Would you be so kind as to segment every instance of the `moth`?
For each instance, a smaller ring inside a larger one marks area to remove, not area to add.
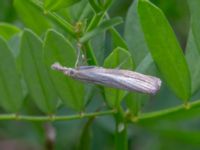
[[[128,70],[118,69],[109,69],[101,67],[91,66],[81,66],[77,68],[69,68],[62,66],[58,63],[54,63],[52,66],[52,69],[63,72],[65,75],[70,77],[76,80],[78,80],[90,83],[97,84],[110,87],[115,88],[121,89],[129,91],[135,91],[148,94],[152,94],[153,95],[160,89],[161,85],[161,81],[159,78],[143,74]]]

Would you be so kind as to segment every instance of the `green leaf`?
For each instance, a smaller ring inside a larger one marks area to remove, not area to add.
[[[1,38],[0,39],[0,81],[0,103],[3,107],[6,110],[10,112],[18,112],[21,106],[23,101],[23,97],[21,85],[19,77],[17,72],[16,67],[15,61],[13,56],[5,41]]]
[[[127,14],[125,22],[125,27],[124,36],[128,46],[130,52],[135,62],[135,63],[137,67],[140,63],[145,57],[149,52],[148,53],[148,48],[144,38],[143,32],[139,21],[139,17],[137,12],[138,0],[135,0],[130,7]]]
[[[123,49],[124,48],[116,47],[118,48],[114,49],[112,53],[105,59],[104,63],[104,67],[107,68],[115,68],[119,67],[125,69],[132,69],[133,67],[133,63],[130,55],[127,50]],[[105,87],[104,89],[105,93],[105,96],[108,103],[111,107],[117,107],[119,106],[121,101],[124,97],[126,93],[126,91],[124,91],[117,89]]]
[[[30,0],[15,0],[14,2],[14,6],[19,16],[22,20],[26,26],[27,27],[31,28],[33,30],[38,34],[41,34],[45,32],[46,30],[47,29],[51,27],[50,23],[48,21],[41,10],[39,8],[32,4]]]
[[[14,35],[20,32],[20,29],[15,26],[12,25],[7,23],[0,23],[0,37],[1,35],[4,39],[8,40]]]
[[[105,13],[106,12],[99,12],[99,13],[94,15],[89,24],[86,30],[87,32],[92,30],[93,29],[97,26],[98,26],[101,21],[103,20]]]
[[[84,84],[80,82],[65,76],[65,75],[61,73],[51,69],[51,65],[56,62],[58,62],[65,66],[70,67],[74,67],[76,59],[75,49],[72,46],[70,42],[61,35],[53,30],[49,30],[46,35],[44,45],[44,51],[45,61],[49,71],[52,80],[56,89],[64,103],[68,106],[72,108],[80,111],[84,106]]]
[[[109,0],[105,1],[105,2],[103,6],[104,10],[108,10],[108,8],[110,8],[112,4],[113,0]]]
[[[149,95],[144,94],[136,92],[130,92],[132,93],[128,93],[128,94],[125,98],[127,107],[129,111],[133,116],[137,117],[140,112],[141,109],[144,104],[148,99],[149,97]],[[155,74],[156,70],[155,65],[150,54],[148,52],[148,56],[147,54],[146,56],[140,63],[135,70],[137,72],[143,73],[146,74],[151,74],[149,75]]]
[[[57,10],[68,7],[80,1],[81,0],[44,0],[44,6],[46,10]]]
[[[96,13],[100,13],[99,12],[108,10],[108,9],[112,4],[113,0],[108,0],[104,1],[98,0],[99,1],[93,0],[89,0],[89,2],[91,6]]]
[[[25,30],[22,36],[21,43],[21,57],[22,69],[25,80],[30,93],[32,98],[33,98],[39,108],[44,112],[50,114],[54,113],[56,109],[56,105],[58,102],[58,98],[52,83],[49,76],[47,69],[44,63],[43,57],[43,53],[42,42],[33,32],[29,30]]]
[[[42,14],[46,15],[46,18],[50,19],[53,23],[63,29],[64,32],[71,35],[71,36],[75,37],[74,26],[70,24],[67,20],[62,18],[61,16],[54,12],[49,12],[51,11],[42,12],[44,11],[43,4],[41,1],[35,0],[31,0],[29,1],[32,6],[37,9],[38,12],[40,12],[40,16]],[[44,30],[45,32],[45,29]]]
[[[99,36],[94,37],[91,41],[91,47],[95,47],[93,50],[95,54],[98,64],[99,65],[101,66],[103,64],[105,57],[105,50],[106,52],[105,47],[106,35],[103,31],[103,33],[99,34]]]
[[[149,98],[149,96],[144,94],[135,92],[130,92],[132,93],[128,93],[128,95],[124,98],[126,102],[126,105],[130,113],[135,117],[137,117],[140,112],[142,107],[144,104]],[[139,63],[134,71],[146,74],[155,75],[157,70],[153,60],[150,54],[151,53],[147,53],[145,57],[141,60],[140,59]],[[142,43],[141,45],[143,45]]]
[[[89,0],[89,2],[94,11],[97,13],[101,11],[101,7],[97,4],[95,0]]]
[[[93,11],[88,1],[89,0],[81,0],[80,2],[75,5],[73,5],[67,8],[67,11],[63,10],[64,14],[68,16],[64,18],[67,19],[65,18],[69,18],[70,22],[80,22],[84,21],[83,22],[87,20],[89,16],[91,16],[92,13],[93,15]]]
[[[151,75],[156,75],[157,73],[157,69],[153,59],[152,58],[150,53],[148,53],[140,63],[137,67],[136,70],[138,72]]]
[[[129,110],[133,115],[137,116],[138,112],[139,112],[141,107],[140,102],[142,98],[141,98],[143,95],[139,93],[133,92],[130,93],[129,92],[125,98],[124,98],[126,102],[126,105]],[[119,33],[113,28],[110,29],[110,30],[113,40],[113,46],[116,47],[121,47],[126,50],[128,51],[129,50],[127,45],[126,44],[126,43]],[[134,62],[132,67],[135,68],[135,65]]]
[[[181,99],[185,101],[189,100],[191,93],[191,84],[189,71],[185,58],[178,42],[173,31],[164,15],[159,8],[156,7],[149,2],[145,0],[140,0],[138,4],[138,11],[140,18],[141,25],[143,30],[146,41],[153,58],[166,82],[173,92]]]
[[[199,90],[200,86],[200,79],[199,81],[200,73],[200,51],[198,49],[194,39],[193,33],[191,30],[189,33],[189,36],[186,49],[186,58],[190,71],[192,83],[192,94],[194,94]]]
[[[149,52],[148,53],[148,48],[144,38],[143,32],[139,21],[139,17],[137,12],[138,0],[135,0],[131,5],[128,11],[125,22],[125,26],[124,37],[126,41],[127,47],[128,45],[128,50],[131,54],[136,66],[136,71],[141,73],[148,74],[154,74],[154,68],[151,67],[154,66],[154,63]],[[143,104],[145,102],[148,100],[149,96],[144,94],[134,92],[130,92],[125,98],[126,104],[128,109],[133,116],[137,116],[139,114]]]
[[[194,41],[195,41],[198,48],[199,53],[200,51],[200,33],[199,35],[200,31],[200,15],[199,17],[200,11],[199,7],[200,5],[200,1],[198,0],[188,0],[187,3],[188,1],[190,11],[191,19],[191,24],[192,32],[194,37]]]
[[[79,150],[90,150],[91,148],[92,132],[91,128],[94,122],[95,118],[96,117],[93,117],[89,119],[88,120],[85,124],[82,131],[79,142],[78,149]]]
[[[129,94],[125,97],[126,103],[126,105],[130,113],[134,116],[138,116],[139,113],[141,109],[141,100],[145,99],[143,98],[145,95],[140,93],[132,92],[131,93],[127,93]]]
[[[165,137],[165,139],[168,138],[166,139],[172,140],[178,142],[180,141],[182,143],[187,144],[185,143],[190,144],[190,146],[194,145],[199,147],[200,146],[199,139],[200,134],[199,130],[187,129],[188,130],[181,129],[177,127],[173,128],[167,129],[153,129],[153,132],[158,132],[158,134]]]
[[[84,43],[85,42],[89,40],[93,37],[99,34],[100,33],[101,33],[112,27],[113,27],[121,23],[122,23],[122,21],[121,17],[118,17],[108,20],[105,21],[100,24],[99,26],[92,30],[84,34],[84,36],[80,38],[80,42]]]
[[[112,36],[113,42],[113,44],[114,48],[119,47],[123,48],[124,49],[128,50],[128,47],[126,43],[119,33],[118,33],[116,29],[112,28],[110,30]]]
[[[9,39],[8,42],[8,46],[10,47],[11,51],[16,59],[19,55],[20,51],[20,44],[21,36],[21,32],[17,34],[16,34]]]
[[[16,34],[10,38],[8,42],[7,43],[15,59],[17,71],[20,73],[21,76],[21,64],[20,60],[21,62],[20,55],[20,47],[22,32],[21,32],[17,34]],[[24,85],[24,89],[22,85],[23,90],[27,91],[27,89]],[[26,95],[25,93],[24,95]],[[23,79],[22,80],[23,82]]]

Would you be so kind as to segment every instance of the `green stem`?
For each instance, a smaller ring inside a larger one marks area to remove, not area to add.
[[[100,24],[100,23],[103,19],[106,11],[103,11],[103,12],[96,14],[92,19],[86,30],[86,32],[89,32],[90,31]]]
[[[115,115],[116,128],[115,135],[115,149],[118,150],[128,150],[128,145],[127,141],[128,143],[127,134],[127,127],[126,120],[124,116],[124,113],[121,107],[120,107]]]
[[[128,117],[127,119],[132,122],[145,123],[145,122],[154,121],[168,117],[168,118],[170,117],[174,118],[172,117],[177,114],[181,114],[185,112],[193,111],[195,108],[199,108],[200,104],[200,100],[199,100],[192,102],[182,105],[170,108],[165,109],[163,110],[152,112],[144,113],[140,115],[136,118],[127,116]],[[184,117],[186,117],[185,115]]]
[[[0,120],[10,120],[27,121],[66,121],[80,119],[85,118],[89,118],[98,116],[102,116],[114,114],[116,113],[116,110],[109,110],[107,111],[97,112],[81,114],[74,115],[60,116],[52,116],[54,115],[48,116],[31,116],[11,114],[4,114],[0,115]]]
[[[84,50],[86,55],[87,63],[90,65],[98,65],[94,52],[92,49],[91,44],[89,42],[85,42],[87,43],[84,43]]]

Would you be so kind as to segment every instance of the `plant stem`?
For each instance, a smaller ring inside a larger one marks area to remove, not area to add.
[[[97,62],[95,55],[90,43],[89,42],[85,42],[87,43],[84,43],[84,47],[85,49],[84,50],[86,55],[87,63],[90,65],[98,65]]]
[[[57,115],[53,116],[52,115],[50,116],[28,116],[24,115],[8,114],[4,114],[0,115],[0,120],[9,120],[26,121],[66,121],[80,119],[84,118],[88,118],[92,117],[99,116],[111,115],[116,113],[116,110],[109,110],[107,111],[97,112],[81,114],[74,115],[60,116],[55,116]]]
[[[170,117],[172,118],[177,114],[183,114],[184,112],[188,112],[188,115],[190,111],[194,111],[195,108],[199,108],[200,106],[200,100],[196,100],[198,101],[191,102],[189,103],[188,101],[187,105],[183,104],[185,105],[180,105],[175,107],[169,108],[163,110],[152,112],[144,113],[140,115],[136,118],[131,117],[126,119],[130,120],[128,121],[135,122],[142,123],[142,124],[146,122],[160,120],[158,119],[170,118]],[[183,116],[184,118],[188,116]],[[181,119],[180,116],[179,119]],[[129,117],[128,115],[127,117]]]
[[[118,150],[126,150],[128,149],[128,145],[127,141],[128,143],[127,134],[127,129],[126,120],[124,116],[124,113],[121,107],[120,107],[115,115],[116,126],[115,137],[115,149]]]
[[[114,109],[115,110],[110,110],[106,111],[89,113],[73,115],[61,116],[30,116],[15,114],[1,114],[0,116],[0,120],[10,120],[29,121],[66,121],[80,119],[84,118],[88,118],[96,116],[100,116],[116,114],[115,119],[116,117],[116,121],[118,121],[120,114]],[[191,111],[196,108],[200,108],[200,100],[198,100],[187,104],[187,106],[185,105],[175,106],[177,107],[168,108],[164,110],[152,112],[144,113],[140,115],[136,118],[134,118],[128,115],[126,119],[131,122],[139,122],[144,123],[149,121],[162,119],[166,117],[167,116],[172,116],[176,114],[177,113],[183,112],[187,112]],[[198,111],[197,114],[199,115]],[[184,118],[186,117],[185,115]]]

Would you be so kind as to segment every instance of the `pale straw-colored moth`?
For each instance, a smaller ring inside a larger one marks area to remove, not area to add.
[[[57,70],[62,72],[67,76],[71,77],[76,80],[84,81],[85,82],[97,84],[110,87],[121,89],[129,91],[135,91],[148,94],[154,94],[159,90],[161,85],[161,81],[159,78],[143,74],[128,70],[118,69],[107,69],[102,67],[90,66],[81,66],[75,69],[73,68],[69,68],[61,66],[59,63],[55,63],[52,65],[52,69]]]

